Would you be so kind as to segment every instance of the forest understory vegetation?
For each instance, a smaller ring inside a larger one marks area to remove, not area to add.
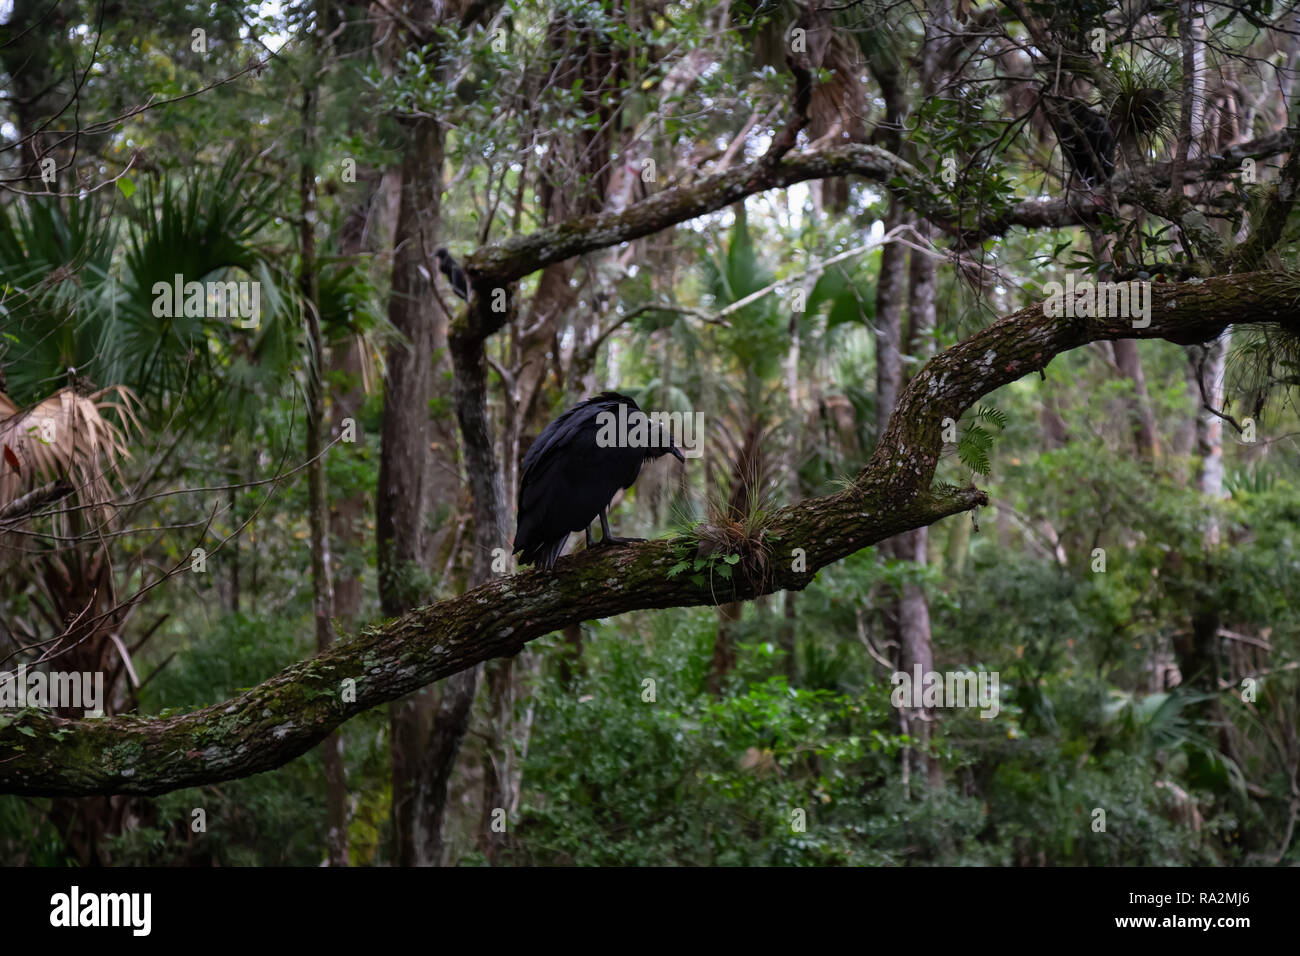
[[[914,2],[582,0],[223,4],[14,0],[0,28],[0,601],[0,864],[25,866],[1293,866],[1300,863],[1300,243],[1299,3],[929,0]],[[608,522],[633,541],[604,549],[548,534],[514,560],[520,512],[547,513],[528,477],[531,443],[565,410],[609,390],[676,419],[673,452],[646,455],[634,484],[614,482]],[[101,675],[100,708],[17,699],[19,672]],[[965,676],[993,698],[948,699]],[[912,681],[932,673],[942,694],[911,697]]]

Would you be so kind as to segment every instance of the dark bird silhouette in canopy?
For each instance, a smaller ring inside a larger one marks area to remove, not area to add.
[[[466,274],[458,262],[454,259],[446,248],[438,248],[434,253],[439,262],[439,270],[446,278],[454,293],[463,300],[468,301],[469,283]]]
[[[1115,169],[1115,139],[1106,117],[1077,100],[1069,100],[1065,105],[1065,112],[1056,123],[1059,143],[1070,166],[1081,181],[1090,186],[1098,185],[1110,179]]]
[[[633,399],[616,392],[604,392],[571,408],[549,424],[530,447],[523,460],[514,553],[522,553],[521,562],[552,569],[572,532],[584,531],[588,549],[644,539],[614,538],[609,529],[607,509],[617,491],[632,487],[644,462],[670,453],[683,463],[686,459],[657,422],[645,421],[646,444],[601,446],[602,411],[611,413],[617,423],[623,405],[630,436],[641,412]],[[590,526],[599,517],[603,534],[599,545],[593,543]]]

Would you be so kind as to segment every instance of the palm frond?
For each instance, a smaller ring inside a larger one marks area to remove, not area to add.
[[[140,431],[134,407],[135,396],[124,386],[113,386],[87,397],[68,386],[23,411],[18,409],[12,400],[0,392],[0,487],[0,512],[45,482],[65,481],[71,484],[74,500],[90,508],[92,518],[101,523],[111,520],[114,513],[111,477],[118,473],[121,461],[132,458],[129,443],[130,435]],[[0,551],[13,557],[14,552],[0,540]],[[117,423],[108,416],[111,411]]]

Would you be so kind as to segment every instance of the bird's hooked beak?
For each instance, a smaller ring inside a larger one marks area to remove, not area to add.
[[[661,426],[659,433],[659,439],[658,448],[663,450],[654,452],[653,457],[658,457],[666,453],[672,454],[680,462],[686,464],[686,459],[682,451],[677,447],[673,443],[669,432],[666,428]]]

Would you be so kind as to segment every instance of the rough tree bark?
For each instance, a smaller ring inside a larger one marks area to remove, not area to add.
[[[434,431],[428,408],[434,395],[434,356],[439,327],[446,328],[446,317],[430,287],[434,270],[431,257],[439,224],[443,132],[435,120],[423,118],[409,122],[403,163],[388,315],[405,340],[388,349],[379,484],[375,501],[380,604],[385,614],[398,615],[432,598],[428,568],[432,567],[433,544],[429,522],[435,494],[433,453]],[[428,799],[422,760],[427,745],[428,694],[393,704],[390,713],[395,859],[404,866],[428,861],[427,827]]]

